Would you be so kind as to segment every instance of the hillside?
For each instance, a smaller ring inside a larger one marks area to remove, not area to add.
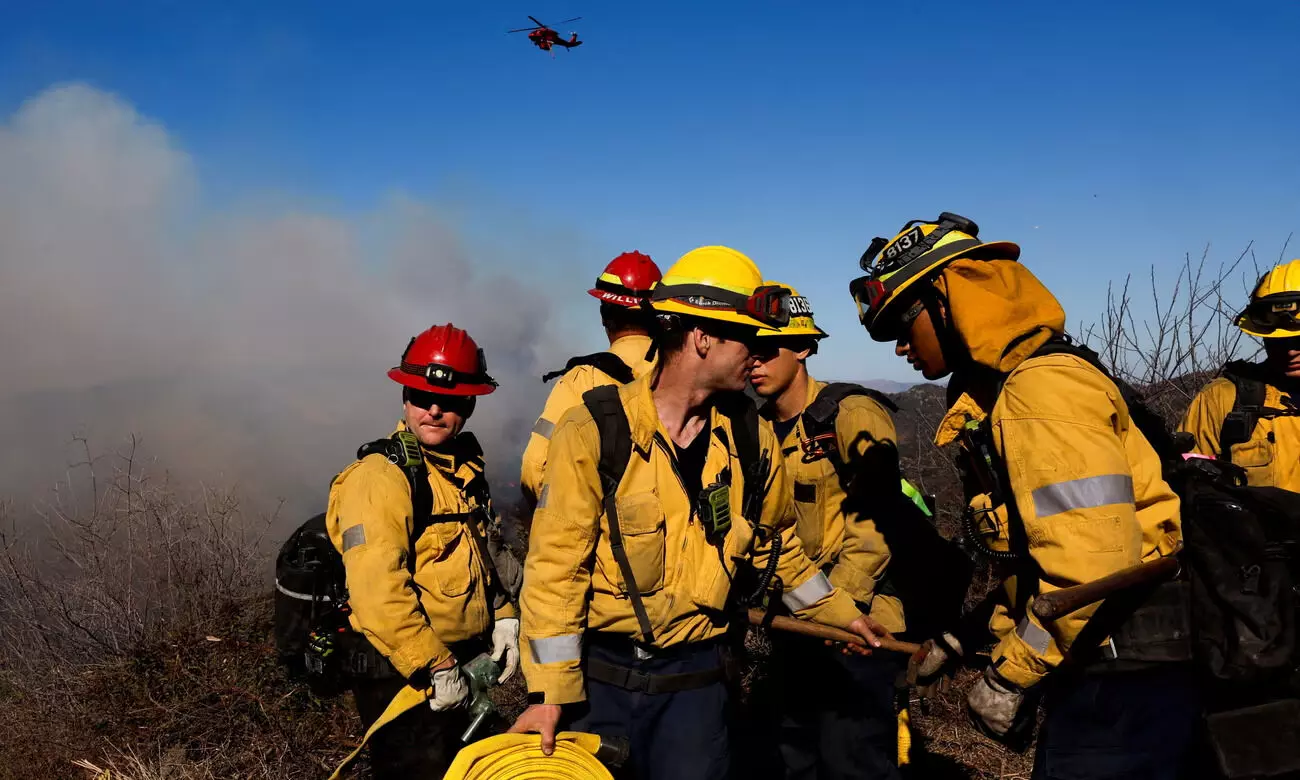
[[[36,518],[7,507],[0,521],[0,603],[7,629],[0,637],[0,726],[9,738],[0,742],[0,780],[36,777],[108,778],[73,766],[73,760],[115,769],[112,780],[210,780],[218,777],[316,779],[358,743],[362,731],[345,695],[322,700],[284,678],[276,662],[271,633],[272,601],[266,585],[272,548],[284,521],[245,508],[235,494],[169,484],[123,458],[97,461],[98,479],[82,466],[43,520],[52,527],[55,557],[39,552],[32,537],[14,533]],[[970,671],[926,712],[913,709],[918,777],[1014,778],[1028,776],[1028,754],[1015,754],[975,733],[967,726],[962,694],[975,675]],[[952,457],[932,444],[934,430],[945,409],[945,387],[924,382],[893,393],[904,476],[937,500],[936,526],[946,538],[957,539],[962,498]],[[760,630],[750,637],[746,690],[761,686],[768,673],[765,638]],[[521,709],[524,690],[518,681],[498,690],[498,702],[507,718]],[[971,604],[995,583],[991,570],[979,567],[967,598]],[[745,748],[759,765],[750,772],[758,777],[772,765],[756,741]],[[1158,393],[1170,418],[1180,414],[1179,392]],[[520,507],[502,506],[511,522],[523,519]],[[363,760],[354,776],[367,777]]]

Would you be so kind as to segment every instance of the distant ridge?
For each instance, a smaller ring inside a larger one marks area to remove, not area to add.
[[[901,393],[920,383],[918,382],[903,382],[894,380],[882,379],[856,379],[848,380],[841,379],[829,381],[843,381],[852,382],[888,394]]]

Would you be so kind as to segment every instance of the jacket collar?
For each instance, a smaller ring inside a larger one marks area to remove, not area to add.
[[[620,392],[628,418],[633,444],[643,452],[649,452],[653,444],[655,434],[662,431],[665,439],[671,441],[659,418],[654,402],[651,385],[654,377],[654,371],[635,380],[622,388]],[[710,420],[701,434],[715,438],[712,432],[720,426],[729,431],[729,424],[723,414],[714,405],[710,411]]]

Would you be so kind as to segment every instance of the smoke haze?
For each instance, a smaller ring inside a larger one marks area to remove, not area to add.
[[[0,417],[0,493],[22,503],[39,498],[80,454],[72,439],[83,434],[97,453],[120,449],[137,433],[150,471],[183,484],[233,485],[257,500],[287,499],[291,520],[323,503],[329,479],[351,460],[358,444],[388,433],[400,414],[400,391],[384,375],[414,333],[448,320],[467,329],[485,350],[490,371],[502,387],[481,401],[468,429],[480,436],[500,499],[515,499],[519,454],[546,392],[537,375],[567,354],[540,271],[548,262],[531,246],[527,263],[514,263],[501,246],[469,246],[465,235],[433,205],[395,197],[364,217],[346,218],[308,211],[205,211],[194,162],[164,130],[115,96],[80,84],[51,88],[23,105],[0,130]]]

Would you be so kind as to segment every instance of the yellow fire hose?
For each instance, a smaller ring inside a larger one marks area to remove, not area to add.
[[[425,692],[413,688],[408,685],[404,687],[397,693],[381,715],[374,722],[369,728],[357,748],[342,761],[328,780],[338,780],[347,768],[358,757],[365,746],[376,731],[414,707],[425,704],[428,698]]]
[[[444,780],[612,780],[612,775],[595,756],[601,745],[599,735],[577,732],[561,732],[556,735],[555,751],[551,756],[543,755],[539,734],[502,734],[484,739],[462,748],[444,776]]]
[[[901,767],[910,764],[911,735],[909,709],[905,706],[899,710],[897,718],[897,764]]]
[[[478,741],[461,748],[443,780],[505,780],[509,778],[526,778],[530,780],[613,780],[612,776],[594,756],[601,746],[601,739],[597,735],[578,732],[562,732],[557,735],[556,749],[552,756],[544,756],[540,746],[540,734],[503,734]],[[428,698],[425,692],[407,686],[400,690],[383,712],[369,728],[357,748],[345,758],[330,776],[330,780],[338,780],[359,755],[375,732],[414,707],[424,705]]]

